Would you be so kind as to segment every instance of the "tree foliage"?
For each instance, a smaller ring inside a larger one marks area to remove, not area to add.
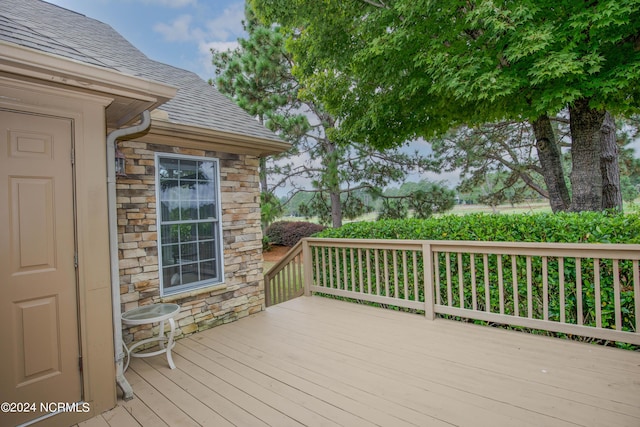
[[[536,140],[532,127],[528,122],[501,122],[482,125],[473,128],[463,127],[453,129],[442,136],[432,140],[433,153],[431,158],[433,170],[456,171],[460,173],[459,192],[471,197],[474,201],[494,206],[505,202],[514,203],[537,197],[550,198],[549,192],[545,185],[542,167],[536,155]],[[630,146],[637,136],[636,122],[632,119],[620,119],[617,124],[618,133],[617,138],[622,184],[622,194],[625,201],[633,201],[637,196],[636,185],[640,184],[640,160],[635,157],[634,151]],[[570,132],[564,111],[560,116],[552,118],[553,131],[557,136],[558,143],[564,151],[560,158],[564,176],[568,177],[571,171],[571,162],[568,155],[571,145]],[[567,179],[567,187],[570,192],[570,186]]]
[[[405,182],[398,188],[385,189],[383,201],[378,214],[378,219],[396,219],[407,218],[411,211],[413,218],[425,219],[430,217],[434,214],[443,213],[452,209],[455,204],[455,192],[438,183],[434,183],[423,180],[419,182]]]
[[[464,127],[453,129],[441,137],[432,139],[433,154],[432,159],[433,163],[432,168],[447,171],[459,171],[461,176],[460,191],[467,192],[478,185],[485,185],[488,176],[502,172],[500,179],[501,185],[495,185],[488,193],[497,195],[511,188],[519,188],[528,187],[543,197],[550,198],[542,177],[542,170],[536,154],[536,141],[528,122],[505,122],[485,124],[474,128]]]
[[[600,132],[607,113],[626,114],[637,111],[640,91],[640,0],[603,0],[598,2],[533,0],[513,1],[477,0],[396,0],[392,1],[372,0],[250,0],[265,22],[280,22],[289,32],[288,46],[296,61],[295,73],[306,90],[312,91],[342,124],[333,138],[367,142],[379,147],[388,147],[416,137],[429,138],[462,124],[472,125],[505,120],[535,122],[570,106],[573,166],[571,177],[573,192],[570,210],[599,210],[602,206],[603,179],[600,173]]]
[[[233,99],[239,106],[258,119],[263,124],[276,118],[281,122],[288,122],[290,127],[305,126],[305,121],[287,108],[290,99],[296,96],[298,88],[295,80],[288,79],[290,66],[289,59],[284,50],[284,38],[282,34],[259,24],[251,10],[246,8],[246,19],[243,23],[244,28],[250,35],[245,39],[238,39],[239,47],[232,51],[212,51],[212,62],[215,68],[216,79],[209,79],[209,85],[215,85],[220,92]],[[282,213],[282,207],[278,199],[274,194],[274,188],[268,184],[267,176],[270,172],[266,159],[262,158],[260,162],[261,209],[263,229]],[[283,157],[285,155],[278,155],[274,159]],[[277,110],[278,116],[274,116]]]
[[[366,212],[366,206],[357,194],[363,190],[376,193],[390,183],[402,181],[408,172],[425,169],[426,161],[416,153],[408,153],[397,148],[380,149],[364,144],[347,140],[336,140],[331,137],[338,127],[335,117],[329,114],[309,89],[302,89],[291,72],[293,65],[284,46],[284,39],[278,27],[261,25],[255,20],[251,9],[247,7],[245,28],[249,34],[248,39],[239,39],[239,48],[230,52],[213,52],[213,62],[216,67],[216,85],[221,92],[231,97],[243,108],[263,121],[265,125],[293,144],[291,150],[273,161],[263,161],[261,175],[261,191],[273,194],[276,189],[286,187],[291,189],[289,197],[300,191],[315,193],[309,202],[301,207],[301,214],[308,216],[318,216],[322,222],[340,226],[343,217],[354,218]],[[263,196],[263,222],[269,223],[280,210],[279,199],[271,196]]]

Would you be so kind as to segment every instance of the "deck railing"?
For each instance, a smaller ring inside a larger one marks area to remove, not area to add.
[[[265,305],[269,306],[283,302],[303,295],[304,290],[302,264],[302,241],[300,241],[277,263],[264,274],[265,290]]]
[[[270,294],[267,298],[267,306],[301,294],[315,292],[421,311],[430,319],[441,314],[568,334],[640,345],[640,245],[533,243],[336,239],[303,239],[302,243],[267,274]]]

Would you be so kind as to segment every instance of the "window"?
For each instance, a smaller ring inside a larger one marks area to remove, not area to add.
[[[200,287],[222,283],[224,278],[222,257],[221,224],[221,212],[219,200],[219,176],[217,159],[200,157],[171,155],[156,153],[156,188],[157,198],[160,281],[162,295],[169,295]]]

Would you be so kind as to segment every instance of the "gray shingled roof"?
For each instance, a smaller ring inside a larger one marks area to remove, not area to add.
[[[244,111],[192,72],[154,61],[147,57],[107,24],[55,5],[38,0],[0,0],[0,40],[97,66],[118,71],[122,73],[171,85],[178,88],[176,96],[160,108],[168,113],[171,122],[279,141],[278,137],[261,125]]]

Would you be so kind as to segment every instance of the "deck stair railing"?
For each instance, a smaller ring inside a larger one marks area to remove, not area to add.
[[[304,239],[284,259],[265,275],[265,285],[268,290],[267,305],[271,305],[302,294],[321,293],[420,311],[430,320],[439,314],[594,338],[640,345],[640,245],[481,242],[344,239]]]
[[[302,261],[302,242],[300,241],[278,262],[266,272],[264,276],[265,288],[265,303],[267,307],[276,304],[304,295]]]

